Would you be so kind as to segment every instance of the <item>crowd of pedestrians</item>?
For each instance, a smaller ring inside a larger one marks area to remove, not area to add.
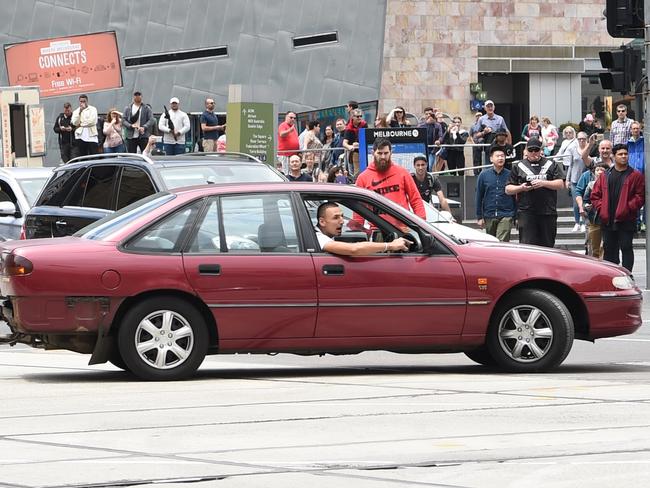
[[[56,118],[53,129],[58,135],[61,160],[64,164],[74,157],[101,153],[135,153],[139,151],[145,155],[166,154],[171,155],[184,153],[186,149],[186,136],[191,128],[189,117],[180,107],[179,97],[172,97],[169,101],[169,110],[165,105],[164,112],[157,120],[150,105],[143,102],[142,93],[136,90],[130,103],[121,111],[114,107],[108,109],[105,116],[100,115],[96,107],[90,104],[88,96],[84,94],[78,97],[78,107],[73,109],[70,102],[63,103],[63,110]],[[214,111],[215,101],[208,97],[205,101],[205,109],[200,117],[202,150],[206,152],[225,151],[225,124],[220,124],[217,116]],[[157,148],[157,142],[161,137],[163,150]]]
[[[627,106],[619,104],[607,138],[603,127],[593,113],[587,114],[577,127],[567,125],[560,131],[549,118],[531,115],[519,135],[525,146],[522,158],[517,156],[511,132],[492,100],[486,100],[483,112],[476,112],[470,126],[466,129],[459,115],[446,120],[440,108],[425,107],[420,118],[409,117],[404,106],[397,106],[388,113],[377,113],[373,128],[398,128],[414,126],[425,130],[428,154],[416,155],[408,181],[399,184],[400,204],[410,203],[417,192],[418,201],[437,202],[443,210],[450,210],[435,172],[458,174],[466,167],[465,144],[472,144],[472,164],[476,180],[476,213],[478,225],[502,241],[509,241],[512,229],[517,227],[520,243],[554,247],[557,230],[557,192],[566,189],[573,203],[574,232],[585,232],[587,253],[622,265],[631,270],[633,265],[632,239],[635,232],[645,229],[644,206],[644,143],[641,124],[627,117]],[[278,127],[278,168],[292,181],[350,183],[371,187],[367,183],[405,177],[398,165],[392,162],[390,144],[372,148],[374,159],[362,173],[359,163],[359,130],[369,127],[357,102],[351,100],[346,106],[347,115],[324,127],[316,120],[310,120],[302,132],[298,132],[296,112],[289,111]],[[157,121],[150,106],[143,102],[141,92],[135,91],[131,102],[121,111],[113,106],[101,117],[86,95],[80,95],[76,109],[66,101],[53,126],[58,135],[62,162],[77,156],[105,152],[156,153],[157,134],[161,135],[165,154],[185,153],[186,135],[190,130],[189,116],[180,109],[180,100],[174,96]],[[214,112],[214,100],[207,97],[201,118],[202,150],[208,152],[225,150],[225,128]]]

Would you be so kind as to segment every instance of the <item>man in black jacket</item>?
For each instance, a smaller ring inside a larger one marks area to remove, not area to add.
[[[71,124],[71,119],[72,113],[71,104],[65,101],[63,112],[58,115],[55,121],[53,129],[58,135],[58,141],[60,149],[61,159],[63,163],[67,163],[72,157],[72,152],[74,141],[74,136],[73,134],[74,128]]]
[[[124,111],[123,120],[123,124],[126,129],[126,139],[127,151],[131,153],[137,153],[138,146],[142,152],[147,145],[149,137],[152,133],[152,129],[157,124],[150,107],[142,102],[142,95],[140,91],[135,91],[133,95],[133,103],[127,106]]]

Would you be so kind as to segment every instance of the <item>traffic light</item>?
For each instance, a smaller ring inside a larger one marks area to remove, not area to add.
[[[627,94],[634,91],[632,84],[640,80],[641,62],[641,57],[640,52],[628,46],[623,46],[619,49],[611,51],[603,51],[599,52],[602,67],[607,69],[608,72],[599,74],[601,85],[604,89],[608,89],[623,94]]]
[[[610,35],[615,38],[644,38],[644,0],[606,0],[606,8],[604,14],[607,20],[607,30]]]

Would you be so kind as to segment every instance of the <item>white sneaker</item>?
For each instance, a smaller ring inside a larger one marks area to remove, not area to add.
[[[572,232],[579,232],[580,228],[580,226],[577,222],[573,227]]]
[[[580,232],[583,232],[583,234],[586,230],[586,228],[585,224],[580,224]]]

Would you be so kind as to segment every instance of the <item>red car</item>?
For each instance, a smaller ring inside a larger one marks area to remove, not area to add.
[[[587,340],[633,333],[641,324],[641,292],[626,269],[572,253],[532,246],[458,241],[375,193],[344,185],[292,183],[257,183],[197,187],[154,194],[87,227],[71,237],[2,243],[0,291],[4,316],[13,333],[3,341],[92,354],[90,364],[110,362],[146,380],[171,380],[191,376],[209,353],[356,353],[367,350],[386,350],[405,353],[464,352],[473,360],[517,372],[548,370],[561,364],[571,349],[574,338]],[[403,235],[413,242],[409,251],[351,258],[321,252],[315,232],[316,208],[322,201],[333,201],[366,219],[363,229],[350,232],[346,226],[339,239],[350,241],[372,239],[384,242]]]

